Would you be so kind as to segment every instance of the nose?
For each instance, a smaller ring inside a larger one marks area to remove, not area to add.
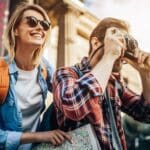
[[[44,30],[42,25],[41,24],[39,20],[38,23],[36,27],[36,28],[42,30],[40,29]]]

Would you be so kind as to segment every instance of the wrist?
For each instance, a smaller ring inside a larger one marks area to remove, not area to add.
[[[105,60],[107,60],[107,62],[114,64],[114,63],[119,57],[120,56],[109,54],[104,54],[102,59]]]
[[[29,132],[31,133],[28,132],[27,133],[23,133],[21,137],[21,144],[31,143],[35,143],[41,141],[39,139],[39,135],[37,133],[33,133]]]

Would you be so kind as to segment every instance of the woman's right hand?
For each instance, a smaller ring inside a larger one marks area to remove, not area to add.
[[[53,144],[54,145],[58,145],[62,144],[65,140],[68,140],[71,144],[71,137],[66,133],[58,129],[56,130],[43,132],[39,133],[39,139],[41,139],[40,143],[41,142],[49,142]]]
[[[62,144],[65,140],[67,140],[71,143],[72,143],[72,139],[71,136],[64,132],[58,129],[56,130],[48,131],[40,132],[30,133],[32,132],[28,133],[23,133],[21,137],[21,144],[32,143],[40,143],[38,142],[42,143],[42,142],[46,143],[50,143],[54,145],[58,145]]]

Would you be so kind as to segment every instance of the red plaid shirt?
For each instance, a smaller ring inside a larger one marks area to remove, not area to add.
[[[66,67],[58,69],[55,74],[53,80],[53,85],[54,101],[56,105],[57,119],[58,123],[61,128],[65,128],[70,119],[77,122],[85,118],[93,125],[100,143],[102,149],[105,150],[112,149],[112,134],[106,109],[106,101],[100,85],[94,76],[90,73],[91,69],[88,64],[87,58],[84,58],[81,63],[76,65],[73,67]],[[120,139],[124,150],[126,149],[126,145],[125,138],[121,121],[121,111],[122,111],[133,117],[138,120],[148,122],[150,121],[150,106],[145,105],[144,102],[145,101],[142,95],[141,96],[137,95],[133,92],[122,85],[120,81],[120,76],[112,74],[110,78],[109,83],[107,87],[111,101],[115,117],[115,119]],[[117,81],[121,87],[120,93],[116,86],[115,81]]]

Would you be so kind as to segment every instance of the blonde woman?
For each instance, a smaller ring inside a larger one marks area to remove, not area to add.
[[[61,144],[65,139],[70,141],[70,137],[61,130],[57,130],[41,132],[36,132],[38,128],[40,122],[40,118],[41,114],[44,109],[44,102],[46,98],[47,92],[52,90],[51,81],[53,69],[52,68],[45,59],[42,58],[43,50],[50,31],[50,26],[51,24],[48,16],[44,10],[39,5],[23,3],[18,5],[8,23],[7,28],[5,32],[5,46],[8,51],[9,57],[5,58],[5,59],[9,66],[10,84],[8,94],[4,103],[0,107],[0,149],[14,150],[17,149],[24,149],[28,150],[32,148],[32,143],[43,142],[49,142],[55,145]],[[47,76],[46,81],[42,73],[45,67],[47,71]]]

